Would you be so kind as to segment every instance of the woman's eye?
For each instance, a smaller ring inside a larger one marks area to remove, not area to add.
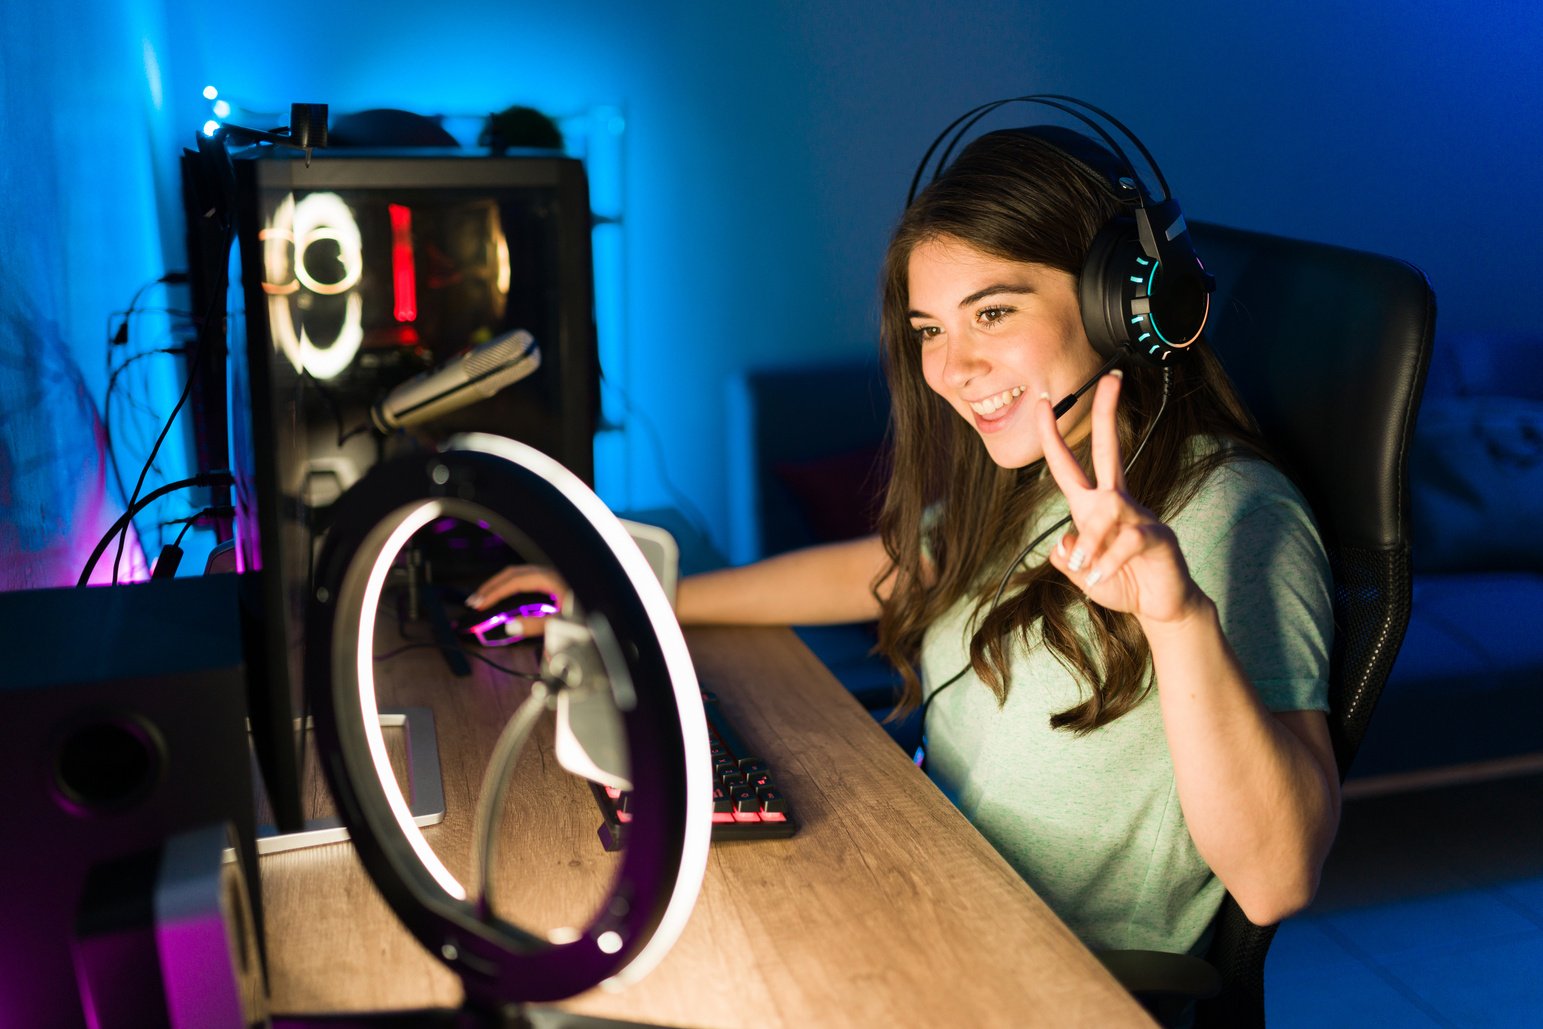
[[[977,316],[978,321],[987,324],[991,324],[999,321],[1013,310],[1008,307],[990,307],[981,310]]]
[[[941,332],[940,326],[931,325],[927,326],[912,327],[919,341],[925,342],[929,341],[937,337]]]

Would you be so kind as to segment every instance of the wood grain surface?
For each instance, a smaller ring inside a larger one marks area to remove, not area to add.
[[[769,761],[801,826],[792,839],[713,843],[699,901],[680,940],[652,974],[617,994],[595,989],[559,1005],[565,1010],[668,1025],[697,1027],[1151,1025],[1141,1009],[789,630],[716,627],[687,633],[698,675],[744,738]],[[366,877],[348,842],[265,856],[260,862],[271,964],[272,1010],[277,1014],[394,1010],[459,1003],[457,979],[405,932]],[[556,766],[547,714],[517,763],[503,819],[492,894],[499,914],[534,932],[584,924],[609,887],[617,858],[599,845],[599,814],[585,784]],[[452,677],[436,651],[428,647],[382,660],[382,703],[434,708],[446,795],[446,818],[424,834],[452,872],[466,880],[473,809],[491,747],[528,687],[482,664],[469,677]],[[487,651],[504,664],[534,660],[529,650]]]

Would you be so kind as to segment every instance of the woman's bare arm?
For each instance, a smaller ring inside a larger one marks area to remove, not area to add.
[[[676,608],[681,624],[811,625],[866,621],[878,618],[879,604],[872,587],[890,564],[878,535],[853,540],[807,548],[768,558],[750,565],[713,571],[684,578],[678,586]]]

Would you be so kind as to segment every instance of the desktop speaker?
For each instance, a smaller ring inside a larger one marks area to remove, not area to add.
[[[249,896],[256,899],[253,784],[246,724],[246,683],[234,576],[210,576],[113,587],[39,590],[0,594],[0,617],[8,642],[0,682],[0,902],[0,1029],[132,1025],[253,1024],[261,965]]]

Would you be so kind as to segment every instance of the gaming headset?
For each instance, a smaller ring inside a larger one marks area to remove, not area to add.
[[[1036,94],[997,100],[972,109],[952,122],[931,144],[915,172],[906,205],[913,203],[929,163],[938,154],[931,181],[936,182],[965,135],[988,114],[1010,103],[1032,103],[1052,107],[1086,124],[1105,145],[1062,126],[1042,125],[1013,130],[1048,143],[1106,183],[1116,199],[1132,210],[1111,219],[1095,236],[1079,276],[1079,304],[1085,332],[1104,364],[1084,385],[1052,406],[1058,420],[1126,353],[1164,371],[1162,403],[1127,465],[1127,472],[1143,450],[1168,401],[1171,366],[1182,358],[1204,329],[1215,282],[1195,254],[1183,214],[1154,158],[1132,131],[1102,109],[1071,96]],[[1147,192],[1124,150],[1104,126],[1112,127],[1134,145],[1152,171],[1164,196],[1158,202]],[[1001,576],[991,608],[997,608],[1012,572],[1036,548],[1070,521],[1070,514],[1041,533],[1018,553]],[[923,741],[913,756],[917,765],[925,765],[925,717],[933,700],[972,669],[968,663],[924,697],[919,714]]]
[[[1104,110],[1071,96],[1036,94],[997,100],[977,107],[960,116],[935,139],[915,171],[906,205],[914,201],[928,164],[939,154],[930,181],[937,181],[963,137],[988,114],[1010,103],[1030,103],[1054,108],[1086,124],[1104,145],[1066,127],[1045,125],[1016,130],[1050,144],[1108,184],[1113,196],[1131,210],[1112,219],[1095,236],[1079,277],[1079,303],[1085,331],[1097,352],[1112,366],[1126,350],[1143,361],[1163,368],[1183,355],[1204,329],[1215,282],[1195,254],[1183,214],[1154,158],[1132,131]],[[1124,136],[1142,156],[1162,189],[1162,200],[1154,200],[1106,125]]]

